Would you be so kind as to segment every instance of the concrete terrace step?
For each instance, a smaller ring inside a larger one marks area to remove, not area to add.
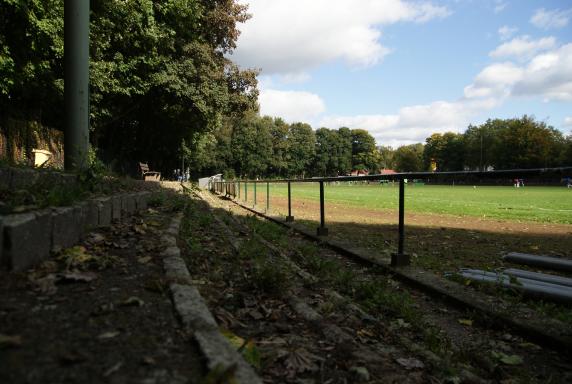
[[[130,216],[136,212],[146,210],[149,199],[153,193],[144,190],[144,192],[126,193],[105,197],[95,198],[72,205],[74,206],[47,208],[30,212],[5,215],[0,217],[0,266],[16,271],[22,271],[47,258],[52,251],[72,246],[82,239],[89,230],[97,227],[110,225],[111,220],[119,219],[123,216]]]

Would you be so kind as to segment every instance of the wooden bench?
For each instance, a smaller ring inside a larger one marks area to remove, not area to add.
[[[154,171],[150,171],[149,166],[147,163],[143,163],[139,162],[139,165],[142,176],[145,181],[160,181],[161,179],[161,173],[159,172]]]

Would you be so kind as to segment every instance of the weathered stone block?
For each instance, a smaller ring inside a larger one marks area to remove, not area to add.
[[[137,211],[139,212],[143,212],[147,210],[148,206],[148,201],[151,194],[150,192],[140,192],[136,194],[137,198],[136,199]]]
[[[3,257],[3,241],[4,237],[3,222],[3,217],[0,217],[0,267],[3,267],[5,264]]]
[[[56,251],[60,249],[70,247],[78,243],[82,235],[81,209],[78,207],[60,207],[56,208],[52,208],[53,212],[53,226],[52,249]]]
[[[122,204],[122,200],[121,196],[113,196],[112,198],[111,196],[112,210],[112,218],[113,220],[117,220],[121,219]]]
[[[87,232],[89,231],[87,223],[87,220],[89,212],[89,202],[83,201],[78,203],[74,204],[74,215],[78,224],[80,236],[80,240],[84,239]]]
[[[0,189],[9,189],[11,184],[11,169],[9,168],[0,168]]]
[[[4,232],[4,253],[3,251],[4,262],[8,267],[16,271],[21,271],[48,257],[51,249],[52,235],[52,214],[50,210],[44,210],[34,213],[27,213],[7,216],[3,218]]]
[[[99,204],[97,200],[90,200],[80,204],[83,210],[84,216],[84,227],[87,232],[99,226]]]
[[[111,223],[113,215],[113,206],[111,198],[107,197],[105,198],[100,198],[95,200],[97,204],[99,216],[98,226],[109,226]]]
[[[135,195],[133,194],[125,194],[121,196],[122,206],[122,213],[126,215],[126,216],[130,216],[136,212],[136,202]]]
[[[10,186],[11,189],[20,189],[29,187],[37,182],[39,176],[38,172],[31,169],[24,169],[26,168],[19,169],[13,168],[11,177]]]

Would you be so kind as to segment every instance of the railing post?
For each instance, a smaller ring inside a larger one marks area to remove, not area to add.
[[[247,186],[248,188],[248,183],[246,180],[244,185],[245,189],[244,196],[244,201],[247,202],[248,196],[248,191]]]
[[[238,181],[238,197],[240,200],[241,196],[241,188],[240,181]]]
[[[266,195],[266,212],[270,211],[269,210],[270,204],[269,187],[269,182],[267,182]]]
[[[286,217],[286,221],[289,222],[290,222],[294,221],[294,217],[292,216],[291,209],[291,184],[292,183],[288,182],[288,216]]]
[[[399,214],[398,237],[398,249],[397,253],[392,254],[391,261],[391,266],[406,266],[410,265],[410,256],[404,253],[404,240],[405,236],[404,231],[404,215],[405,183],[404,179],[399,179]]]
[[[320,236],[327,236],[328,234],[328,230],[325,226],[325,217],[324,196],[324,182],[320,180],[319,184],[320,190],[320,227],[317,228],[317,235]]]
[[[255,180],[254,185],[254,202],[253,206],[255,207],[257,203],[257,184]]]

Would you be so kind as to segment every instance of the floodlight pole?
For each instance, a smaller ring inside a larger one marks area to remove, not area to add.
[[[64,98],[65,108],[64,143],[64,168],[69,171],[76,171],[87,167],[87,158],[89,139],[89,14],[90,4],[89,0],[64,0]]]

